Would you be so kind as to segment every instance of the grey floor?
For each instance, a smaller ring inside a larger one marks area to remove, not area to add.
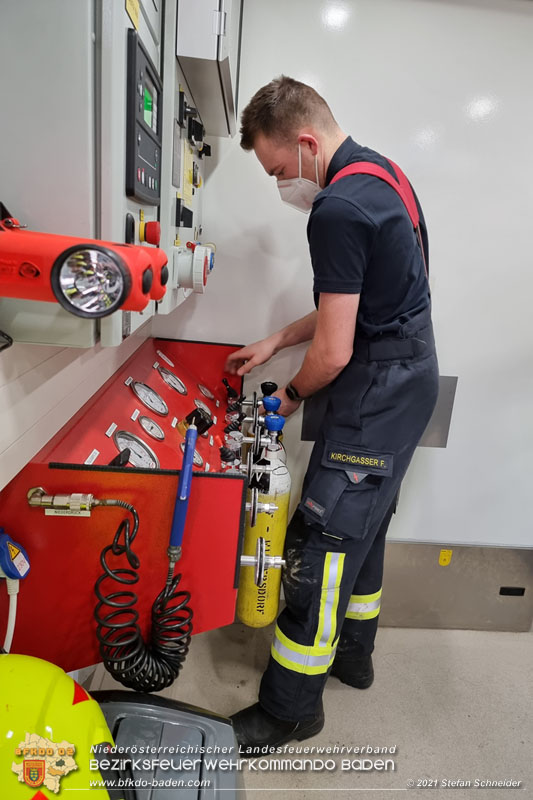
[[[491,799],[533,796],[533,634],[519,633],[383,628],[378,631],[374,660],[376,678],[372,687],[363,691],[353,689],[330,677],[323,697],[327,721],[321,734],[301,745],[360,747],[396,747],[395,755],[351,756],[344,754],[292,756],[335,760],[335,770],[313,771],[242,769],[248,798],[288,798],[316,800],[333,797],[385,799],[410,796]],[[178,681],[163,694],[227,715],[255,701],[259,680],[268,657],[272,628],[254,630],[238,624],[193,637],[190,653]],[[367,772],[342,769],[342,759],[392,758],[394,769]],[[471,781],[471,787],[408,788],[408,782],[420,780]],[[518,788],[475,788],[475,780],[521,780]],[[114,681],[99,667],[90,684],[91,689],[114,687]]]

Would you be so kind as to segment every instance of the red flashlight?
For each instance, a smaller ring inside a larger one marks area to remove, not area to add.
[[[163,296],[165,290],[162,281],[164,253],[139,246],[22,230],[16,219],[9,217],[0,221],[0,295],[6,297],[57,302],[74,315],[86,318],[98,318],[106,316],[119,309],[142,311],[150,301],[155,272],[157,274],[157,299]]]
[[[168,260],[165,252],[159,248],[151,248],[147,250],[151,258],[153,271],[153,281],[150,295],[152,300],[160,301],[163,297],[166,291],[166,285],[169,279]]]

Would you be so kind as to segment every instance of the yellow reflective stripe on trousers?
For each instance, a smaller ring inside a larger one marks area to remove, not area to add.
[[[336,630],[336,617],[339,595],[339,588],[343,570],[345,554],[328,552],[325,557],[318,626],[314,646],[331,646]]]
[[[345,554],[327,553],[325,557],[317,631],[313,645],[302,645],[292,640],[276,626],[275,636],[271,651],[272,657],[282,666],[293,671],[305,674],[325,674],[334,660],[338,637],[334,640],[336,632],[336,618],[339,595],[339,589],[343,570]]]
[[[380,614],[380,600],[382,593],[382,588],[379,591],[368,595],[351,595],[348,607],[346,617],[351,619],[362,620],[374,618]]]

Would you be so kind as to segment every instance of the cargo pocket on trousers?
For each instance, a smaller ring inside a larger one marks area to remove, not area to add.
[[[368,532],[371,517],[377,502],[379,487],[383,478],[367,475],[357,483],[352,482],[345,471],[320,465],[298,507],[308,521],[321,527],[322,531],[340,539],[363,539]]]

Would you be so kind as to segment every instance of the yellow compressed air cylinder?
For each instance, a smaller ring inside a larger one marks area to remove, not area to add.
[[[288,520],[291,480],[286,464],[279,458],[284,456],[278,444],[265,450],[264,458],[275,468],[270,474],[270,484],[268,493],[258,495],[258,503],[276,504],[277,510],[273,514],[261,513],[257,515],[256,525],[252,528],[248,517],[245,530],[243,550],[244,555],[255,556],[257,540],[260,536],[265,539],[266,556],[282,556],[283,552]],[[275,620],[278,612],[281,580],[281,570],[276,568],[266,569],[264,581],[260,587],[255,584],[255,571],[253,567],[241,567],[237,605],[237,615],[240,621],[251,627],[258,628],[266,626]]]

